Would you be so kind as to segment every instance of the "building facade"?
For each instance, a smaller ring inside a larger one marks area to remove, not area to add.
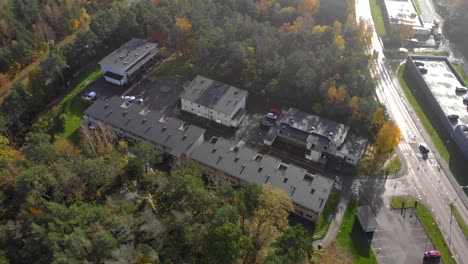
[[[277,139],[304,149],[306,159],[317,163],[324,164],[327,162],[327,155],[341,158],[346,162],[352,165],[356,165],[360,159],[366,146],[367,140],[353,135],[349,135],[349,127],[343,124],[324,118],[306,113],[294,108],[291,108],[282,114],[278,121],[278,125],[271,127],[265,136],[263,141],[265,145],[271,146]]]
[[[136,39],[132,39],[121,47],[110,54],[99,62],[103,74],[106,81],[119,85],[124,85],[131,81],[142,71],[146,70],[154,61],[159,52],[157,44],[151,43],[141,39]]]
[[[254,183],[260,185],[269,185],[273,188],[278,188],[283,190],[292,200],[294,207],[294,213],[306,219],[313,221],[317,221],[323,210],[334,184],[333,180],[314,173],[310,173],[306,170],[291,164],[287,164],[278,159],[266,154],[259,153],[257,150],[247,147],[243,143],[236,144],[225,139],[221,138],[213,138],[209,141],[205,141],[192,152],[190,158],[200,164],[205,174],[209,176],[212,181],[219,185],[227,184],[236,187],[241,187],[249,183]]]
[[[185,85],[184,86],[184,91],[180,96],[182,110],[218,123],[228,127],[237,127],[245,116],[245,110],[248,92],[244,90],[198,75],[195,79]]]
[[[161,113],[147,110],[143,105],[137,104],[127,104],[124,99],[117,97],[113,97],[108,100],[98,100],[85,111],[85,120],[90,124],[100,122],[115,131],[119,136],[124,137],[131,141],[137,142],[143,140],[150,142],[158,150],[171,156],[176,165],[183,165],[192,151],[203,142],[204,129],[198,127],[184,122],[178,119],[166,117]]]

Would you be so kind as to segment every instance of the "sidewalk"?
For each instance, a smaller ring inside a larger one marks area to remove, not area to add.
[[[342,222],[343,218],[352,195],[351,187],[352,180],[347,184],[343,184],[342,192],[341,195],[340,200],[335,211],[333,219],[326,234],[322,239],[318,239],[313,241],[313,246],[316,250],[321,243],[322,247],[326,247],[329,245],[335,240]]]

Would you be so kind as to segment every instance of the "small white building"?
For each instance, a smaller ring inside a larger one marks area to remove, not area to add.
[[[154,60],[159,51],[156,44],[145,41],[147,40],[133,38],[121,47],[110,54],[99,62],[100,65],[106,81],[119,85],[124,85],[130,81],[140,72],[148,67]]]
[[[184,86],[185,90],[180,96],[181,100],[181,109],[185,111],[205,118],[229,127],[237,127],[245,116],[245,109],[248,92],[244,90],[222,83],[199,75],[193,80]]]

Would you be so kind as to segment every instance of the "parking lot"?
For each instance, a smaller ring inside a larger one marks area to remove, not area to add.
[[[423,255],[425,251],[432,250],[433,246],[424,229],[414,213],[413,209],[409,208],[405,210],[393,210],[387,207],[383,207],[377,214],[377,219],[379,226],[372,238],[371,244],[375,254],[380,264],[386,264],[403,263],[401,264],[423,263]]]
[[[177,78],[170,77],[158,78],[148,77],[135,85],[124,93],[125,96],[134,96],[143,99],[143,104],[153,111],[159,111],[168,115],[173,115],[177,109],[180,94],[183,90],[184,80]]]

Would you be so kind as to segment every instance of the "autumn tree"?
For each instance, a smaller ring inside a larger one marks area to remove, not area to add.
[[[345,87],[342,85],[338,86],[340,87],[333,86],[328,89],[328,102],[331,104],[340,104],[344,102],[346,98],[347,94]]]
[[[298,6],[297,9],[298,13],[302,15],[308,14],[313,15],[319,10],[319,4],[320,4],[319,0],[299,0]]]
[[[369,128],[370,131],[376,127],[380,127],[384,124],[385,120],[385,111],[383,107],[378,107],[374,113],[372,118],[371,125]]]
[[[390,120],[385,123],[384,123],[382,127],[378,133],[376,139],[376,143],[377,149],[381,152],[388,152],[395,148],[399,143],[401,139],[402,135],[400,129],[396,124],[394,121]]]
[[[362,118],[362,114],[359,108],[359,104],[360,98],[356,96],[352,97],[348,104],[349,104],[350,109],[352,110],[352,114],[351,119],[354,120],[359,120]]]

